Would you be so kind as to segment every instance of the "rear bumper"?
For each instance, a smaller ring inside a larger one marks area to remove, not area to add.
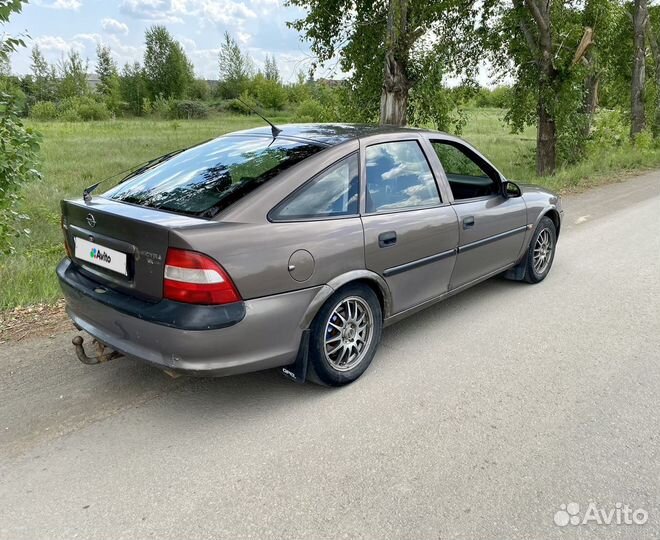
[[[188,305],[164,300],[155,304],[142,301],[114,291],[96,292],[98,284],[79,273],[69,259],[64,259],[57,268],[57,274],[67,302],[66,310],[75,324],[103,343],[122,353],[159,367],[193,375],[220,376],[235,374],[288,365],[295,361],[303,330],[299,324],[320,287],[313,288],[260,298],[226,306],[213,307]]]

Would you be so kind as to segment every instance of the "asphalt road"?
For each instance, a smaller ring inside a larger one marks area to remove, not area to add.
[[[660,171],[565,199],[566,221],[552,272],[543,283],[535,286],[493,279],[386,330],[380,351],[364,378],[341,390],[294,384],[274,371],[222,379],[173,379],[129,359],[89,368],[74,359],[70,333],[2,345],[0,349],[0,538],[220,538],[224,537],[507,538],[660,538]],[[605,524],[555,525],[555,514],[567,503],[579,503],[581,520],[592,502],[599,510],[622,512],[617,503],[646,512],[645,524]]]

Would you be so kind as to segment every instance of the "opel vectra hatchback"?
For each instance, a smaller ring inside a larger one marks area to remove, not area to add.
[[[286,125],[281,130],[259,129],[237,132],[158,159],[138,169],[103,195],[61,202],[67,256],[56,269],[67,303],[67,311],[77,327],[92,335],[99,345],[170,371],[202,375],[225,375],[278,367],[297,380],[308,378],[329,385],[342,385],[357,379],[372,362],[384,327],[496,274],[533,283],[542,281],[551,269],[562,216],[559,197],[543,189],[511,183],[476,149],[454,136],[421,130],[349,125]]]

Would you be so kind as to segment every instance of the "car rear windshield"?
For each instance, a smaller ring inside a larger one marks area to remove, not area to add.
[[[115,187],[106,192],[103,196],[116,200],[184,214],[212,217],[280,173],[323,149],[323,146],[310,142],[280,138],[245,136],[225,136],[176,154],[146,170],[132,175]]]

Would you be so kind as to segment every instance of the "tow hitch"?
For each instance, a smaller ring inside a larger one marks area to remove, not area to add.
[[[83,337],[78,335],[73,338],[72,342],[75,348],[78,359],[83,363],[89,365],[94,365],[102,363],[124,356],[123,354],[108,347],[94,339],[92,343],[96,350],[96,354],[92,356],[88,356],[83,347]]]

